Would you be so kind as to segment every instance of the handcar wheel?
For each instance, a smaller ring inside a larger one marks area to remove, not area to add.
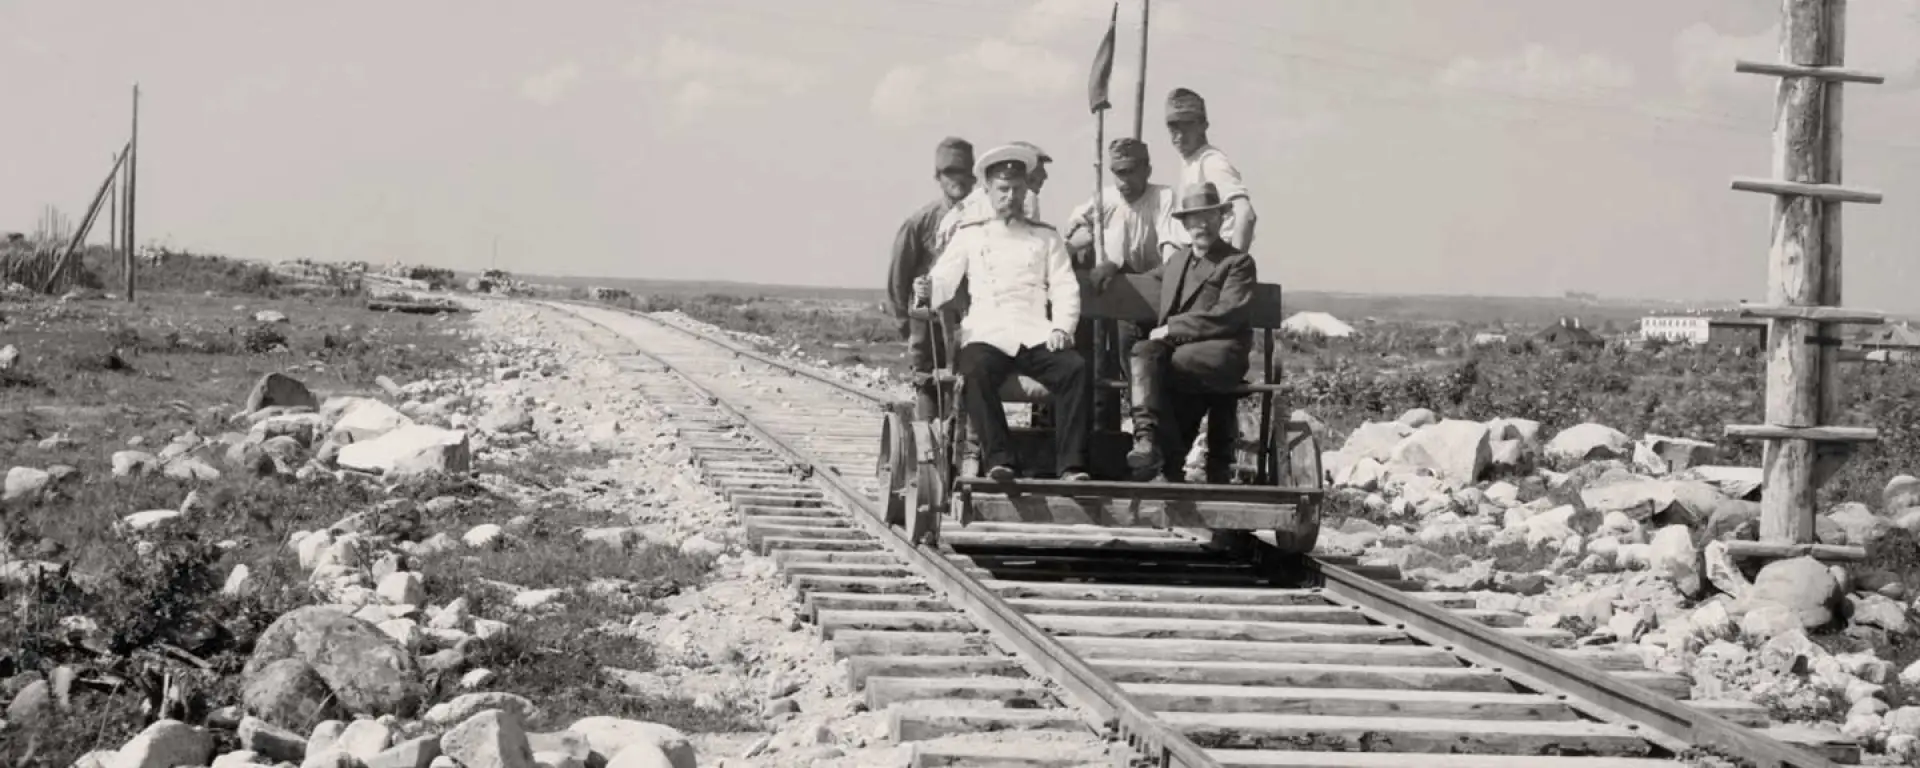
[[[1323,492],[1326,485],[1322,466],[1319,442],[1310,428],[1296,429],[1295,422],[1289,419],[1278,423],[1273,433],[1276,438],[1271,449],[1279,461],[1278,481],[1282,486]],[[1311,552],[1317,544],[1320,527],[1320,497],[1301,500],[1294,505],[1295,517],[1293,522],[1274,531],[1276,546],[1284,552],[1303,555]]]
[[[915,485],[919,467],[912,425],[899,411],[889,411],[883,423],[881,464],[882,486],[886,491],[885,520],[889,525],[901,526],[906,524],[910,507],[906,492]]]

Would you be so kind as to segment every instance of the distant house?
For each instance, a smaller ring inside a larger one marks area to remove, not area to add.
[[[1873,361],[1899,362],[1920,361],[1920,333],[1906,322],[1895,325],[1886,325],[1872,328],[1859,339],[1858,346],[1866,352],[1866,359]]]
[[[1534,335],[1531,340],[1538,344],[1553,346],[1596,347],[1604,346],[1605,342],[1601,337],[1589,330],[1582,327],[1579,318],[1562,318],[1556,325],[1548,326]]]
[[[1639,322],[1639,340],[1644,341],[1662,341],[1723,346],[1746,350],[1757,350],[1765,344],[1767,324],[1765,320],[1741,317],[1726,311],[1717,311],[1674,315],[1659,315],[1642,318]]]
[[[1710,318],[1708,326],[1708,338],[1706,342],[1709,346],[1727,347],[1744,352],[1758,351],[1764,347],[1767,339],[1768,325],[1767,320],[1756,318],[1727,318]]]

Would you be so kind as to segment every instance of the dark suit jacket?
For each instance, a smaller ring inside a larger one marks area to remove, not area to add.
[[[1232,352],[1242,356],[1251,352],[1253,332],[1247,316],[1257,279],[1256,265],[1250,255],[1235,250],[1225,242],[1218,242],[1197,259],[1190,258],[1191,244],[1171,261],[1152,270],[1160,279],[1159,320],[1168,327],[1168,339],[1177,346],[1203,341],[1221,340],[1234,342]]]

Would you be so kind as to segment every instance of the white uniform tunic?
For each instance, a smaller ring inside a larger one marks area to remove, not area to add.
[[[954,297],[965,278],[971,305],[960,326],[960,344],[986,343],[1013,357],[1023,347],[1043,348],[1054,329],[1072,334],[1079,320],[1079,285],[1062,238],[1053,228],[1021,221],[995,220],[959,228],[929,274],[933,307],[943,306]]]

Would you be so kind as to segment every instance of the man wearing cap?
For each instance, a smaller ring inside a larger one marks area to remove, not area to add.
[[[1062,239],[1052,227],[1025,218],[1027,177],[1040,164],[1037,151],[1009,144],[987,152],[980,163],[995,219],[959,227],[926,279],[915,284],[916,294],[926,296],[934,308],[945,307],[966,280],[971,304],[960,324],[961,349],[955,364],[964,381],[962,399],[979,440],[981,456],[991,478],[1004,482],[1017,476],[1000,389],[1009,376],[1021,373],[1046,387],[1054,404],[1056,467],[1062,480],[1084,481],[1089,412],[1086,400],[1086,364],[1073,346],[1072,335],[1079,318],[1079,285]]]
[[[939,234],[935,241],[942,249],[955,233],[961,226],[991,221],[997,217],[984,186],[978,186],[973,192],[951,208],[939,221]],[[1028,222],[1037,223],[1042,221],[1038,194],[1049,176],[1045,166],[1053,160],[1036,145],[1023,141],[1012,144],[1032,152],[1038,159],[1036,165],[1029,173],[1023,214]]]
[[[1152,171],[1147,144],[1137,139],[1125,136],[1110,142],[1108,164],[1114,182],[1100,193],[1103,226],[1094,224],[1095,201],[1091,199],[1073,211],[1068,221],[1066,241],[1077,265],[1092,264],[1090,280],[1096,291],[1104,292],[1116,274],[1145,274],[1162,262],[1158,247],[1160,232],[1173,226],[1168,215],[1175,205],[1173,189],[1149,181]],[[1133,343],[1147,332],[1145,327],[1120,322],[1109,350],[1110,370],[1127,371],[1127,356]],[[1117,393],[1102,389],[1096,395],[1096,420],[1103,424],[1119,416]],[[1096,263],[1095,236],[1103,239],[1105,260]]]
[[[1093,265],[1092,280],[1101,291],[1116,273],[1145,274],[1161,263],[1158,247],[1161,229],[1171,224],[1167,217],[1175,202],[1172,188],[1148,181],[1152,171],[1147,144],[1128,136],[1110,142],[1108,166],[1115,182],[1102,190],[1101,199],[1104,226],[1094,224],[1095,201],[1091,199],[1074,210],[1069,218],[1066,239],[1070,251],[1091,264],[1095,233],[1104,239],[1106,262]]]
[[[1210,144],[1207,135],[1209,125],[1204,99],[1192,90],[1178,87],[1170,92],[1166,105],[1166,121],[1172,142],[1183,160],[1177,187],[1181,194],[1202,183],[1213,183],[1225,203],[1230,205],[1220,229],[1221,237],[1236,250],[1250,254],[1257,219],[1246,187],[1238,170],[1223,152]],[[1161,253],[1167,258],[1189,243],[1186,232],[1178,226],[1161,233]]]
[[[1163,456],[1185,456],[1209,404],[1204,393],[1228,391],[1242,383],[1248,370],[1253,333],[1247,316],[1257,279],[1256,265],[1249,255],[1228,243],[1220,233],[1229,206],[1214,183],[1205,182],[1184,191],[1172,216],[1188,234],[1186,245],[1153,272],[1160,278],[1159,321],[1145,339],[1133,344],[1131,379],[1135,444],[1128,456],[1129,465],[1143,478],[1157,474],[1176,482],[1181,479],[1179,467],[1163,468]],[[1209,483],[1226,483],[1230,474],[1237,422],[1222,418],[1223,423],[1208,425],[1206,473]]]
[[[914,280],[928,274],[941,248],[939,222],[975,189],[973,146],[963,138],[947,137],[936,148],[934,175],[943,196],[912,213],[898,230],[892,247],[888,285],[889,309],[899,324],[899,333],[907,339],[916,380],[916,415],[920,418],[933,418],[932,383],[926,379],[933,367],[931,324],[926,320],[909,318]]]

